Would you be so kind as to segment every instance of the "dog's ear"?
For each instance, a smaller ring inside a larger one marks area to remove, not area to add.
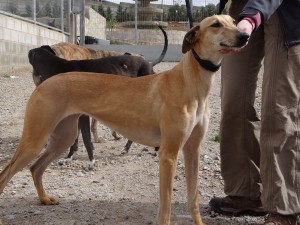
[[[41,48],[46,50],[52,53],[52,54],[56,55],[56,54],[52,48],[48,45],[45,45],[41,46]]]
[[[198,25],[194,27],[187,32],[184,38],[182,46],[182,53],[184,54],[191,49],[193,45],[196,41],[197,39],[197,35],[196,35],[199,30],[200,30],[200,26]]]

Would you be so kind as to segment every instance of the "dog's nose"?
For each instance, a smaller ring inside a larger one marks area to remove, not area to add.
[[[239,33],[238,37],[239,43],[244,44],[246,44],[249,39],[250,35],[245,32],[240,32],[242,33]]]
[[[28,56],[30,64],[33,64],[34,56],[34,52],[35,51],[31,50],[28,52]]]

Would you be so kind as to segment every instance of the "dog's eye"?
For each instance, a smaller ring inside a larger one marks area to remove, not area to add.
[[[212,24],[211,27],[216,27],[216,28],[221,26],[221,23],[220,22],[216,22]]]

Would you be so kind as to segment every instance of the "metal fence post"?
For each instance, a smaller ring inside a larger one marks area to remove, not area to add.
[[[138,33],[137,27],[137,22],[138,24],[137,20],[138,21],[137,15],[138,17],[137,12],[137,7],[138,9],[137,4],[137,0],[135,0],[135,44],[139,43],[138,42],[138,34],[137,31]]]
[[[71,24],[70,20],[72,19],[70,19],[71,11],[71,0],[67,0],[67,6],[66,21],[66,32],[69,32],[70,34],[70,28],[71,30],[70,26],[71,26],[70,22]]]
[[[76,13],[73,8],[74,6],[74,1],[72,0],[68,0],[68,12],[69,24],[68,22],[70,36],[69,37],[69,42],[75,44],[76,44],[76,24],[77,26],[76,19]]]
[[[61,30],[64,31],[64,0],[61,0]]]
[[[36,22],[36,0],[33,0],[33,11],[32,9],[33,15],[33,21]]]
[[[80,18],[80,45],[84,45],[85,43],[85,0],[81,0]]]

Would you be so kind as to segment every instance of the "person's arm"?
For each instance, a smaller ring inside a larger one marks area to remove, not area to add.
[[[281,4],[282,4],[283,0],[249,0],[243,9],[242,13],[240,13],[240,18],[248,17],[252,17],[254,15],[260,12],[261,20],[263,23],[267,21],[270,17],[277,9]]]
[[[281,4],[283,0],[249,0],[248,2],[243,9],[239,16],[239,23],[237,24],[238,28],[245,32],[247,32],[250,36],[252,32],[252,31],[256,29],[260,26],[260,24],[265,22],[277,9]]]

